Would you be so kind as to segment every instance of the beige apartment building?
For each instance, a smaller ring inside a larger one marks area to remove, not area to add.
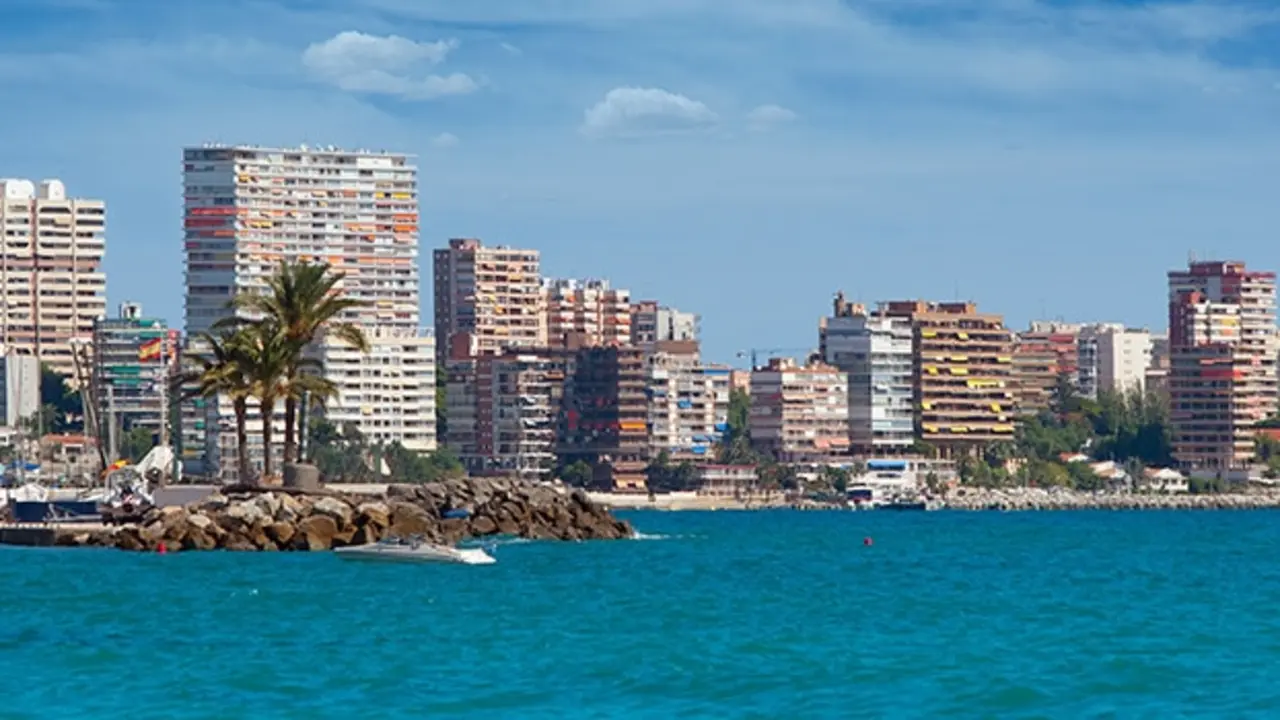
[[[917,301],[881,303],[880,309],[885,315],[909,318],[913,328],[917,438],[939,449],[946,457],[978,452],[985,444],[1014,440],[1016,412],[1016,380],[1013,362],[1013,339],[1001,315],[980,313],[973,302],[943,303]]]
[[[512,248],[504,246],[485,247],[479,239],[451,239],[447,248],[437,249],[434,254],[434,305],[438,363],[443,364],[446,358],[501,354],[509,348],[538,348],[548,346],[540,271],[540,255],[538,251]]]
[[[407,449],[419,452],[434,451],[437,446],[436,421],[436,374],[433,337],[424,333],[411,333],[389,329],[375,329],[367,333],[371,351],[365,354],[343,343],[322,343],[319,349],[327,378],[335,385],[337,396],[329,401],[322,413],[335,427],[356,426],[370,444],[399,443]]]
[[[554,348],[565,347],[574,343],[569,339],[575,336],[580,346],[622,346],[632,344],[631,298],[628,290],[611,288],[607,280],[544,279],[543,284],[543,303],[548,344]]]
[[[1181,466],[1189,470],[1226,471],[1243,468],[1252,461],[1254,425],[1277,412],[1276,273],[1249,271],[1243,262],[1192,262],[1187,269],[1169,272],[1169,361],[1168,381],[1174,457]]]
[[[76,382],[73,346],[92,341],[95,321],[106,316],[106,280],[101,266],[105,248],[105,204],[100,200],[68,198],[64,184],[57,180],[32,181],[17,179],[0,179],[0,235],[3,239],[3,257],[0,266],[0,286],[4,296],[0,308],[0,343],[7,348],[33,355]]]
[[[727,429],[731,368],[724,366],[708,366],[701,363],[694,343],[684,343],[693,347],[693,352],[655,352],[647,356],[646,393],[648,397],[648,429],[651,458],[665,451],[673,461],[709,462],[714,460],[716,448]]]
[[[821,363],[800,366],[792,358],[771,358],[766,366],[753,370],[751,377],[751,406],[749,424],[752,443],[758,450],[784,463],[818,464],[831,462],[848,455],[850,443],[849,434],[849,400],[847,375],[835,367]]]

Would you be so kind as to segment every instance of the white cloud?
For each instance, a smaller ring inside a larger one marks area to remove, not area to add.
[[[747,114],[747,121],[749,129],[756,131],[765,131],[796,120],[798,116],[795,112],[775,104],[765,104],[755,108]]]
[[[458,44],[456,40],[442,40],[434,42],[418,42],[394,35],[382,37],[347,30],[323,42],[311,44],[302,55],[303,64],[319,78],[345,91],[396,96],[411,100],[427,100],[449,95],[465,94],[475,91],[479,85],[468,75],[459,72],[445,75],[430,73],[428,69],[442,63]]]
[[[585,111],[582,129],[584,134],[595,137],[664,134],[708,129],[718,124],[719,118],[706,104],[683,95],[656,88],[620,87],[609,91],[603,99]]]
[[[459,138],[455,135],[449,132],[445,132],[437,135],[431,139],[431,143],[434,147],[441,148],[447,148],[456,147],[460,142]]]
[[[523,51],[518,47],[506,42],[500,43],[500,47],[509,54],[515,56],[519,56],[523,55]]]

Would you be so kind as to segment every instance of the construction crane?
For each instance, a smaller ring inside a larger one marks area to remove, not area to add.
[[[749,356],[750,360],[750,369],[754,370],[759,367],[758,362],[758,355],[763,354],[773,357],[781,353],[802,353],[807,357],[810,353],[814,352],[814,348],[810,347],[783,347],[779,348],[753,348],[743,351],[739,351],[736,355],[740,358]]]

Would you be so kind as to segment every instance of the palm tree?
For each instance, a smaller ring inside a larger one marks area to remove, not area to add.
[[[259,320],[228,318],[223,324],[233,325],[257,322],[268,322],[282,333],[287,360],[283,373],[288,385],[301,389],[310,381],[299,380],[307,368],[306,351],[319,337],[328,336],[364,352],[369,352],[369,341],[360,326],[340,319],[348,312],[364,305],[363,301],[343,297],[338,287],[346,273],[334,271],[328,263],[283,262],[268,281],[266,293],[247,293],[236,295],[231,307]],[[285,392],[276,397],[284,398],[285,411],[284,461],[289,463],[297,460],[298,434],[297,419],[301,392]]]
[[[242,348],[249,344],[249,338],[242,330],[226,330],[218,334],[200,333],[198,343],[205,348],[204,354],[186,356],[192,367],[179,373],[173,380],[174,393],[183,400],[199,397],[216,400],[222,394],[229,399],[233,408],[237,446],[237,466],[240,483],[252,482],[249,462],[247,424],[248,403],[252,390]]]
[[[277,402],[289,394],[288,368],[293,360],[290,346],[284,333],[272,322],[268,320],[244,326],[239,331],[244,339],[234,350],[235,361],[243,367],[248,381],[250,395],[257,400],[262,426],[263,462],[263,477],[272,475],[272,448],[274,424],[273,419]]]

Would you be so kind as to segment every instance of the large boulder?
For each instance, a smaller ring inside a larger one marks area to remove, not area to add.
[[[306,518],[299,523],[297,536],[300,540],[301,549],[316,551],[328,550],[333,547],[334,539],[339,533],[339,528],[336,521],[329,515],[315,514]],[[300,543],[295,539],[295,545]]]
[[[357,516],[356,523],[361,526],[372,525],[382,528],[386,528],[390,526],[391,511],[387,504],[382,502],[365,502],[356,508]]]
[[[316,501],[311,508],[312,515],[321,515],[331,517],[340,529],[348,527],[351,523],[354,512],[349,504],[339,499],[332,497],[323,497]]]

